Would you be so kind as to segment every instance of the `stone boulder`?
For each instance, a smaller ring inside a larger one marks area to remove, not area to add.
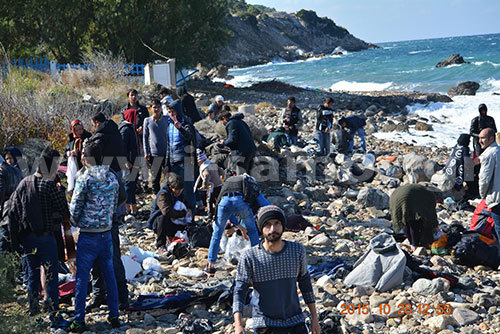
[[[452,96],[461,95],[475,95],[477,90],[479,89],[480,85],[479,83],[472,81],[461,82],[457,87],[454,87],[448,90],[448,95]]]
[[[402,163],[403,170],[409,179],[410,183],[416,183],[424,181],[430,181],[431,177],[435,174],[439,167],[434,161],[430,160],[423,156],[419,155],[414,152],[411,152],[403,157],[403,165]]]
[[[380,210],[389,208],[389,196],[385,192],[380,189],[375,188],[371,187],[367,187],[362,189],[359,193],[357,197],[357,203],[365,207],[374,207]]]
[[[228,74],[228,69],[226,66],[222,65],[218,65],[210,70],[209,72],[208,70],[207,76],[212,79],[217,78],[226,78]]]
[[[23,153],[23,160],[28,166],[20,166],[22,170],[30,169],[36,166],[38,158],[39,158],[41,153],[47,146],[51,146],[51,143],[48,141],[36,138],[28,138],[24,143],[18,146],[19,150]]]
[[[420,131],[432,131],[433,129],[432,125],[423,122],[417,121],[415,124],[415,130]]]
[[[464,60],[463,57],[458,54],[452,54],[443,61],[442,61],[437,64],[436,63],[436,67],[444,67],[449,66],[454,64],[458,64],[469,63]]]

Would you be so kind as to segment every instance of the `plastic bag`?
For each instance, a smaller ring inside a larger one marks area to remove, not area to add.
[[[374,167],[375,161],[376,163],[376,158],[374,154],[370,153],[366,153],[364,156],[362,163],[363,166],[366,167]]]
[[[193,216],[185,214],[187,215],[184,218],[174,219],[171,221],[175,224],[184,226],[192,222],[192,217]],[[180,211],[184,210],[187,211],[187,207],[186,206],[183,202],[179,201],[176,201],[173,208],[175,210]]]
[[[159,261],[155,258],[153,257],[149,257],[145,259],[144,259],[142,263],[142,268],[145,270],[161,271],[161,265]]]
[[[133,279],[138,274],[142,271],[142,268],[140,264],[134,260],[133,260],[131,256],[127,255],[122,255],[121,258],[123,264],[125,269],[125,275],[127,280],[129,281]]]
[[[229,237],[225,248],[225,252],[224,256],[227,260],[231,262],[234,260],[239,261],[240,256],[242,255],[243,251],[251,247],[250,241],[246,240],[242,237],[235,233],[230,237]]]
[[[204,274],[205,273],[201,270],[196,268],[180,267],[179,267],[177,271],[177,272],[179,275],[188,277],[197,278],[202,277]]]
[[[151,257],[156,257],[157,255],[156,253],[148,251],[146,251],[138,247],[134,246],[129,249],[131,254],[130,255],[131,259],[141,264],[146,258]]]
[[[69,191],[73,190],[73,189],[75,185],[75,180],[78,169],[75,157],[72,156],[68,158],[67,165],[67,172],[66,170],[67,182],[68,187],[67,190]]]

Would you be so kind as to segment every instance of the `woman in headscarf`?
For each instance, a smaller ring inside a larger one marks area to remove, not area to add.
[[[93,135],[84,129],[83,124],[80,120],[76,119],[71,122],[71,132],[68,136],[68,142],[65,149],[65,153],[68,158],[72,156],[76,158],[77,168],[80,169],[84,166],[81,162],[81,154],[84,140],[91,137]]]
[[[137,114],[137,110],[133,109],[128,109],[123,112],[123,121],[120,123],[119,128],[123,143],[124,150],[127,161],[125,165],[127,169],[124,173],[124,186],[127,193],[126,207],[127,213],[134,215],[137,213],[136,198],[136,189],[138,173],[138,168],[134,169],[135,161],[138,155],[139,150],[138,145],[138,141],[136,129],[138,119]]]

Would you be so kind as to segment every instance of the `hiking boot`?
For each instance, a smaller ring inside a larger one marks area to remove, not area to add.
[[[113,328],[117,328],[121,327],[121,323],[119,319],[119,317],[108,317],[108,319],[107,319],[109,323],[112,327]]]
[[[203,270],[207,275],[211,276],[215,275],[216,271],[216,268],[215,267],[211,267],[207,264]]]
[[[103,305],[107,305],[106,301],[104,299],[98,298],[94,298],[90,300],[86,307],[86,312],[90,312],[93,309],[98,308]]]
[[[83,333],[85,330],[86,332],[86,327],[85,322],[79,322],[75,320],[71,323],[71,324],[68,329],[69,332],[78,333]]]

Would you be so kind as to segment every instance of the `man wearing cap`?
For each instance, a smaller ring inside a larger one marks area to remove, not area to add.
[[[216,122],[218,121],[218,114],[223,110],[224,100],[223,96],[219,95],[217,95],[214,100],[214,101],[208,108],[208,117]]]
[[[282,236],[286,225],[286,218],[283,212],[279,207],[272,205],[261,207],[258,213],[257,226],[264,238],[258,245],[246,250],[239,261],[233,299],[233,311],[235,323],[235,333],[240,334],[245,333],[242,314],[249,287],[253,286],[252,298],[253,302],[253,326],[256,333],[262,333],[271,334],[276,333],[301,334],[306,332],[304,317],[300,304],[297,292],[297,282],[303,298],[309,309],[312,319],[310,333],[319,334],[320,332],[314,294],[309,273],[307,268],[305,248],[299,243],[282,240]]]
[[[490,128],[496,133],[497,129],[493,117],[487,115],[487,106],[484,104],[480,104],[478,108],[479,112],[479,116],[474,117],[471,122],[470,133],[473,138],[474,151],[478,157],[483,151],[479,142],[479,134],[483,129]]]

